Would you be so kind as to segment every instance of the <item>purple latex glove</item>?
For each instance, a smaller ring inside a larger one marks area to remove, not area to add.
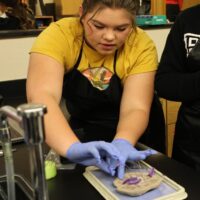
[[[118,150],[110,143],[109,143],[102,141],[95,141],[91,142],[83,143],[77,142],[75,143],[70,146],[66,154],[66,157],[73,162],[81,164],[87,166],[95,166],[99,168],[105,172],[111,174],[109,175],[113,175],[115,171],[115,169],[112,165],[111,169],[109,165],[106,161],[108,159],[113,163],[117,162],[118,163],[121,158],[121,156]]]
[[[137,161],[146,159],[149,156],[157,153],[157,151],[150,149],[145,150],[141,151],[138,151],[135,147],[134,149],[133,145],[126,140],[124,139],[116,139],[112,141],[112,144],[118,149],[121,154],[121,159],[117,167],[116,173],[117,177],[121,179],[124,177],[125,169],[125,165],[127,161]],[[112,161],[113,160],[110,160],[108,159],[107,161],[112,167],[116,169],[115,163],[114,165]]]

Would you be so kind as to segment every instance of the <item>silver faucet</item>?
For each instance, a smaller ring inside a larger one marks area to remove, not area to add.
[[[49,200],[45,178],[43,150],[42,145],[44,141],[44,115],[47,111],[47,110],[46,106],[39,104],[25,104],[18,106],[17,109],[16,109],[10,106],[4,106],[0,108],[0,112],[4,114],[19,123],[19,124],[22,128],[24,131],[25,142],[26,142],[29,148],[30,157],[31,177],[32,179],[34,192],[33,197],[34,200]]]
[[[7,120],[7,118],[4,114],[0,113],[0,139],[2,146],[3,151],[2,152],[4,156],[5,165],[7,184],[7,195],[1,187],[0,190],[0,195],[3,199],[14,200],[16,199],[15,184],[14,168],[12,150],[12,145],[11,141],[9,128]]]

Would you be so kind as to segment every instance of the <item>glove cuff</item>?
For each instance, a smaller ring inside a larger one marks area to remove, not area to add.
[[[75,145],[82,143],[80,142],[75,142],[70,145],[70,146],[67,150],[65,154],[65,157],[68,158],[71,156],[71,151],[73,151],[74,144]]]
[[[128,140],[120,138],[116,138],[118,139],[114,139],[113,142],[114,143],[120,143],[123,144],[121,143],[128,145],[133,146]]]

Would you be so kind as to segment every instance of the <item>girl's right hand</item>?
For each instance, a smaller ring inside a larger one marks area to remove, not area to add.
[[[94,142],[89,142],[85,143],[77,142],[72,144],[67,151],[66,156],[67,158],[73,162],[81,164],[87,166],[95,166],[99,168],[105,172],[113,176],[117,167],[117,165],[112,165],[111,167],[107,161],[108,160],[112,161],[111,163],[119,163],[119,160],[121,160],[121,155],[119,151],[110,143],[109,143],[102,141],[92,141]]]

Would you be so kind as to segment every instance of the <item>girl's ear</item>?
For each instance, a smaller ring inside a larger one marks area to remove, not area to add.
[[[83,14],[83,9],[82,4],[79,8],[79,16],[80,18]]]

